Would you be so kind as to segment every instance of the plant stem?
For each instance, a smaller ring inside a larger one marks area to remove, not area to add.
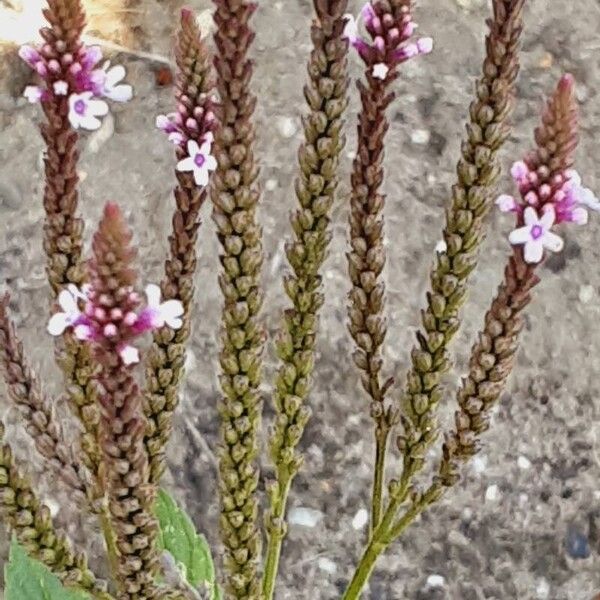
[[[361,592],[370,577],[376,562],[381,553],[386,549],[387,545],[372,539],[365,549],[352,579],[341,600],[353,600],[358,599]]]
[[[378,427],[376,433],[376,448],[375,467],[373,483],[371,522],[371,536],[380,523],[383,506],[383,489],[385,478],[385,464],[390,428],[385,425]]]
[[[285,523],[284,521],[288,496],[291,487],[292,477],[291,473],[286,469],[279,469],[276,486],[277,497],[272,503],[266,559],[264,570],[262,585],[262,600],[271,600],[273,597],[278,568],[283,540],[285,536]],[[275,527],[277,523],[280,527]]]
[[[112,526],[108,509],[105,502],[98,515],[103,536],[105,541],[108,564],[110,569],[111,577],[113,580],[117,576],[119,563],[118,552],[115,533]]]

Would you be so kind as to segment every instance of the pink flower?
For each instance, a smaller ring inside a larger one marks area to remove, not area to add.
[[[53,87],[54,93],[58,96],[63,96],[68,94],[68,91],[69,87],[67,82],[62,80],[61,80],[54,82]]]
[[[547,249],[553,252],[559,252],[563,247],[563,240],[551,231],[551,227],[555,222],[555,213],[554,208],[551,204],[547,204],[543,214],[540,219],[536,210],[532,207],[527,207],[524,212],[524,217],[525,225],[514,230],[510,233],[509,238],[510,243],[514,245],[524,245],[523,252],[526,263],[534,264],[538,263],[542,260],[544,249]]]
[[[372,71],[373,77],[383,80],[386,78],[389,71],[389,67],[384,63],[378,63],[373,66]]]
[[[518,209],[518,204],[516,200],[513,196],[504,194],[499,196],[495,202],[501,212],[516,212]]]
[[[157,329],[166,325],[174,329],[179,329],[183,324],[182,317],[184,310],[181,301],[177,300],[168,300],[161,303],[161,292],[160,287],[154,284],[149,284],[146,288],[148,318],[153,329]]]
[[[195,182],[199,186],[207,186],[209,179],[209,172],[214,171],[217,167],[217,160],[210,154],[212,142],[212,136],[204,141],[200,147],[195,140],[189,140],[187,146],[188,157],[179,161],[176,168],[179,172],[193,172]]]
[[[92,92],[85,92],[81,94],[72,94],[69,98],[69,110],[68,117],[71,124],[75,129],[81,128],[89,130],[97,130],[101,125],[100,116],[105,116],[108,112],[108,106],[104,101],[95,99]]]
[[[44,95],[44,90],[38,86],[27,86],[24,91],[23,95],[29,102],[33,104],[39,102],[43,99]]]
[[[63,312],[56,312],[50,319],[47,328],[48,332],[54,336],[62,335],[68,327],[76,327],[81,320],[83,316],[78,304],[78,299],[86,299],[85,293],[81,292],[75,285],[71,284],[66,289],[61,291],[58,297],[58,302]]]

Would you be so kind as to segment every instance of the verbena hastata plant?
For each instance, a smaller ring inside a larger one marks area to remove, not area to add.
[[[174,113],[156,116],[156,124],[174,145],[176,185],[168,255],[161,285],[147,284],[142,298],[131,231],[118,205],[108,203],[93,238],[91,257],[82,257],[83,223],[78,213],[78,131],[98,129],[111,101],[126,102],[133,95],[122,67],[103,62],[101,49],[81,43],[85,19],[79,0],[48,0],[42,46],[21,48],[21,57],[36,71],[41,84],[25,89],[26,98],[41,105],[45,116],[41,129],[45,143],[44,242],[52,303],[47,328],[56,340],[56,359],[64,377],[66,394],[81,435],[68,440],[27,359],[8,314],[9,294],[0,300],[0,355],[10,400],[18,407],[39,455],[36,460],[54,470],[81,510],[95,517],[105,544],[109,583],[102,582],[89,567],[85,554],[56,529],[51,513],[20,469],[8,443],[0,449],[0,504],[13,541],[6,573],[6,600],[99,598],[105,600],[219,598],[256,600],[273,598],[282,546],[286,535],[286,506],[293,482],[302,465],[302,435],[311,414],[316,339],[324,299],[321,274],[331,236],[331,213],[336,200],[349,89],[346,63],[357,55],[364,65],[364,76],[358,83],[361,106],[358,116],[358,144],[352,170],[349,221],[349,330],[355,346],[353,355],[374,423],[375,452],[370,534],[342,598],[358,599],[379,557],[422,512],[459,481],[459,464],[477,453],[493,408],[511,372],[526,309],[547,252],[560,252],[563,243],[555,228],[564,223],[584,224],[600,204],[573,168],[578,126],[573,77],[564,74],[547,104],[535,134],[535,148],[510,169],[520,195],[495,195],[500,169],[498,153],[509,134],[525,0],[493,0],[482,73],[477,82],[439,246],[408,374],[398,387],[382,372],[386,335],[383,167],[388,112],[404,62],[433,50],[432,38],[415,38],[411,0],[371,0],[356,19],[347,13],[347,0],[314,0],[303,141],[299,150],[295,191],[297,202],[286,247],[289,270],[282,283],[289,300],[275,344],[279,365],[271,390],[275,416],[267,441],[274,473],[263,502],[258,492],[261,413],[262,358],[266,337],[262,321],[262,232],[257,218],[260,190],[254,133],[250,19],[257,5],[243,0],[215,0],[214,52],[202,38],[192,11],[183,10],[176,45],[177,81]],[[183,375],[193,299],[200,210],[210,194],[221,253],[219,283],[223,296],[220,348],[220,420],[219,478],[222,588],[217,584],[209,550],[186,515],[159,485]],[[439,380],[451,366],[448,349],[460,325],[462,308],[493,204],[516,218],[504,276],[485,318],[458,393],[454,425],[446,432],[428,484],[425,464],[440,433],[435,410],[445,394]],[[393,438],[402,459],[398,474],[386,480],[386,464]],[[148,331],[154,336],[150,350],[141,358],[136,341]]]

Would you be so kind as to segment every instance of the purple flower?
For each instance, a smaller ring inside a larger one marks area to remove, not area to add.
[[[551,227],[555,222],[555,212],[552,204],[547,204],[543,214],[540,218],[537,212],[533,207],[527,207],[524,212],[524,219],[525,225],[514,230],[510,233],[509,238],[510,243],[514,245],[524,245],[524,258],[527,263],[534,264],[538,263],[542,260],[544,249],[547,249],[553,252],[559,252],[563,247],[563,240],[551,231]]]
[[[210,154],[212,143],[212,134],[209,138],[205,140],[200,147],[195,140],[188,141],[187,147],[188,157],[179,161],[176,168],[179,172],[193,172],[195,183],[199,186],[207,186],[209,179],[209,172],[214,171],[217,167],[217,160]]]
[[[70,122],[74,129],[82,128],[89,130],[97,130],[101,125],[100,116],[105,116],[108,112],[108,105],[103,100],[94,99],[93,92],[84,92],[81,94],[72,94],[69,98],[69,110],[68,117]]]

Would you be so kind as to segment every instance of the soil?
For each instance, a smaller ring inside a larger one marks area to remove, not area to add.
[[[591,600],[600,590],[600,452],[597,370],[600,364],[600,272],[599,215],[593,215],[589,226],[565,229],[566,251],[546,262],[529,314],[515,371],[496,411],[481,454],[465,468],[462,481],[407,531],[380,562],[364,597],[373,600],[546,600]],[[387,372],[402,382],[435,248],[438,242],[468,106],[481,63],[484,22],[490,8],[485,0],[423,0],[415,13],[422,34],[435,37],[435,52],[406,64],[393,108],[387,150],[386,210],[389,337],[386,350]],[[342,185],[334,213],[334,238],[324,271],[326,291],[312,404],[314,415],[303,440],[306,462],[291,495],[292,523],[285,546],[277,600],[321,600],[339,598],[366,538],[361,512],[369,506],[373,446],[372,425],[350,356],[352,347],[345,316],[348,169],[353,150],[356,97],[352,96]],[[125,66],[136,93],[133,102],[113,108],[113,118],[83,142],[81,206],[89,235],[105,201],[114,200],[124,206],[138,238],[145,282],[159,281],[172,205],[173,153],[154,125],[155,114],[172,110],[172,88],[156,84],[162,56],[168,56],[179,0],[145,0],[141,3],[109,0],[92,3],[95,34],[131,49],[113,54]],[[29,76],[11,44],[4,44],[0,64],[0,283],[11,290],[15,318],[29,355],[50,394],[60,393],[59,377],[52,362],[51,341],[44,331],[48,301],[42,246],[42,142],[36,126],[41,114],[20,96]],[[287,269],[283,249],[294,199],[295,153],[301,139],[300,117],[305,111],[301,93],[309,47],[308,28],[311,12],[310,0],[265,0],[254,18],[258,143],[264,193],[259,216],[264,227],[266,306],[264,317],[269,330],[275,332],[285,303],[280,279]],[[599,1],[558,2],[528,0],[514,132],[501,155],[505,168],[528,148],[542,101],[565,70],[576,75],[583,130],[576,166],[591,189],[600,187],[594,166],[600,128]],[[218,247],[207,204],[201,235],[195,327],[187,374],[165,481],[217,549],[215,479],[218,325],[221,301],[216,280]],[[501,276],[511,221],[494,211],[479,267],[474,276],[463,329],[453,347],[457,375],[449,377],[440,417],[446,426],[454,409],[454,393],[482,317]],[[37,466],[30,469],[57,512],[58,521],[87,545],[93,559],[99,553],[99,540],[81,535],[69,498]],[[31,445],[17,426],[17,414],[4,399],[1,410],[21,461],[33,455]],[[265,428],[271,418],[268,387],[276,364],[269,344],[265,391]],[[34,0],[0,1],[0,15],[30,9]],[[210,9],[209,0],[191,0],[192,7],[200,12]],[[513,192],[510,176],[502,176],[502,190]],[[352,59],[352,76],[359,77],[359,61]],[[69,418],[63,400],[56,400],[61,415]],[[440,452],[436,446],[429,457],[434,465]],[[6,557],[7,537],[2,537],[2,557]],[[264,478],[272,473],[265,459]],[[390,476],[399,465],[390,461]],[[351,0],[355,13],[362,3]]]

